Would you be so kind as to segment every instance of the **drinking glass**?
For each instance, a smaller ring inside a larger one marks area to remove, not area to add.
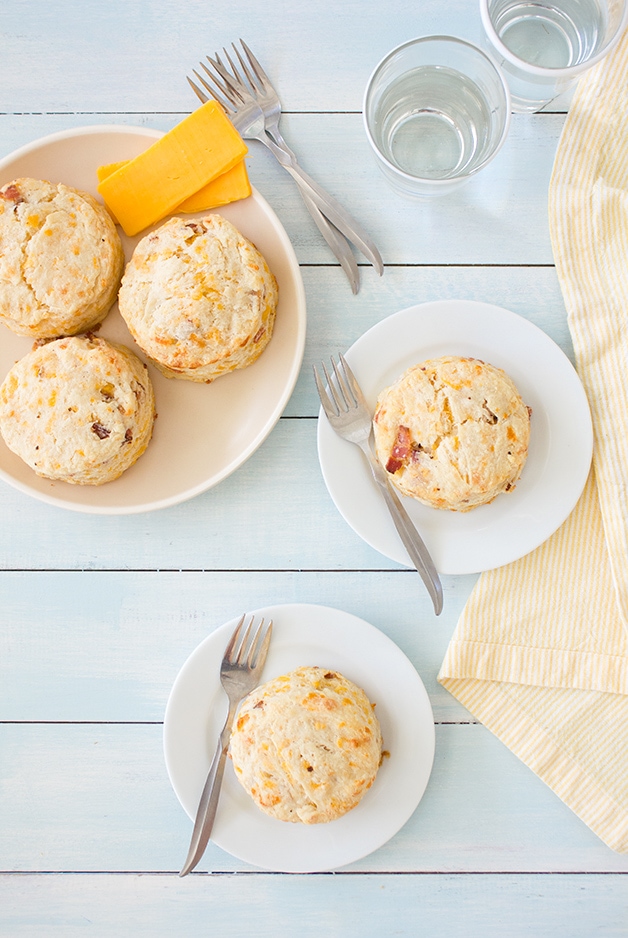
[[[628,3],[624,0],[480,0],[480,13],[487,40],[487,46],[506,75],[510,89],[513,110],[517,112],[535,112],[571,87],[584,71],[604,57],[617,43],[628,21]]]
[[[405,196],[419,198],[448,192],[470,179],[493,159],[506,139],[510,116],[509,91],[501,71],[482,50],[464,40],[446,36],[427,36],[407,41],[389,52],[375,68],[366,87],[363,110],[366,134],[380,168],[395,191]]]

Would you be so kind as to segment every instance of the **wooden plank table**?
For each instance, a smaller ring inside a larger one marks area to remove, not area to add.
[[[467,187],[444,199],[412,204],[391,193],[370,156],[360,116],[364,85],[383,53],[412,36],[445,32],[478,41],[481,27],[475,0],[376,3],[372,0],[267,3],[238,0],[222,5],[190,0],[114,0],[107,4],[16,0],[0,9],[0,156],[49,133],[83,125],[118,124],[167,130],[197,105],[184,78],[202,57],[243,36],[264,64],[284,100],[284,132],[307,169],[363,222],[381,249],[386,268],[382,279],[362,265],[362,289],[355,297],[304,208],[292,182],[265,150],[252,143],[248,163],[252,181],[274,208],[295,247],[307,294],[308,330],[304,362],[296,388],[278,424],[257,452],[225,482],[190,501],[150,514],[97,516],[52,507],[1,483],[0,487],[0,936],[196,935],[469,936],[563,935],[569,938],[628,935],[628,859],[609,851],[562,802],[436,682],[437,671],[476,576],[444,577],[445,612],[437,620],[416,573],[389,561],[360,540],[340,517],[323,484],[316,452],[317,403],[311,364],[349,346],[374,323],[414,303],[453,297],[503,305],[537,324],[573,356],[547,230],[547,187],[566,108],[513,118],[509,139],[494,163]],[[291,601],[329,605],[362,617],[390,636],[411,660],[429,691],[436,727],[436,760],[425,797],[405,827],[378,851],[335,873],[283,875],[259,871],[210,844],[196,874],[177,878],[192,829],[169,784],[162,752],[162,724],[169,691],[182,662],[206,635],[244,609]]]

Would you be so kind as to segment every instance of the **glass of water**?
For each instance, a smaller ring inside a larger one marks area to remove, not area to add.
[[[487,55],[475,46],[454,37],[434,36],[411,40],[394,49],[377,65],[368,82],[365,94],[363,112],[366,133],[380,168],[394,189],[404,196],[421,197],[445,193],[467,181],[495,156],[506,138],[510,115],[509,92],[504,76]]]
[[[628,22],[628,3],[624,0],[480,0],[480,11],[489,49],[505,73],[510,87],[513,110],[517,112],[535,112],[571,87],[583,72],[601,59],[615,46]]]

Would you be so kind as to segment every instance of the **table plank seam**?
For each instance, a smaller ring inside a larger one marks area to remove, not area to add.
[[[124,568],[102,567],[85,567],[79,568],[67,567],[53,568],[3,567],[0,573],[22,573],[26,574],[41,573],[111,574],[116,573],[128,574],[147,573],[187,573],[191,574],[208,573],[298,573],[361,574],[402,574],[416,576],[416,571],[410,568],[403,567],[397,568],[359,568],[345,567],[339,568],[305,567],[300,566],[279,568],[267,567],[210,567],[196,568],[178,567],[172,568],[162,567]]]
[[[413,870],[332,870],[309,873],[289,873],[267,870],[238,870],[194,871],[188,876],[211,878],[231,876],[244,877],[283,877],[287,876],[314,877],[379,877],[430,876],[475,877],[479,876],[492,877],[511,877],[516,876],[541,877],[564,876],[601,877],[627,877],[628,872],[622,871],[600,870],[476,870],[472,871],[443,869]],[[0,875],[18,877],[57,876],[146,876],[165,877],[178,876],[178,869],[162,870],[131,869],[127,870],[39,870],[35,871],[23,870],[0,870]]]

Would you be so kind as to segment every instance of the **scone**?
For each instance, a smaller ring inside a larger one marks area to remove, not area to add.
[[[490,502],[500,493],[511,491],[518,480],[527,457],[530,431],[530,409],[524,404],[514,383],[503,370],[476,359],[450,356],[423,362],[410,368],[391,386],[381,392],[375,410],[373,425],[377,457],[396,487],[404,494],[435,508],[464,512]]]
[[[30,178],[20,178],[0,188],[0,320],[16,333],[36,338],[52,338],[87,331],[102,321],[115,301],[124,265],[124,255],[121,241],[115,226],[106,209],[90,195],[67,186]]]
[[[242,704],[231,736],[230,749],[236,776],[244,788],[265,813],[279,820],[312,824],[330,821],[340,817],[357,805],[376,777],[382,754],[381,730],[372,705],[363,691],[337,672],[317,667],[303,667],[272,680],[253,691]]]
[[[35,348],[13,366],[0,387],[0,431],[8,447],[19,456],[41,477],[77,484],[99,485],[114,480],[133,464],[145,450],[151,438],[155,413],[153,388],[145,365],[128,349],[92,336],[75,336],[50,341]]]
[[[120,311],[137,343],[165,376],[209,383],[220,376],[253,363],[266,347],[272,335],[278,298],[277,283],[261,253],[234,226],[220,215],[212,214],[196,221],[175,217],[144,237],[138,244],[125,271],[119,296]]]

